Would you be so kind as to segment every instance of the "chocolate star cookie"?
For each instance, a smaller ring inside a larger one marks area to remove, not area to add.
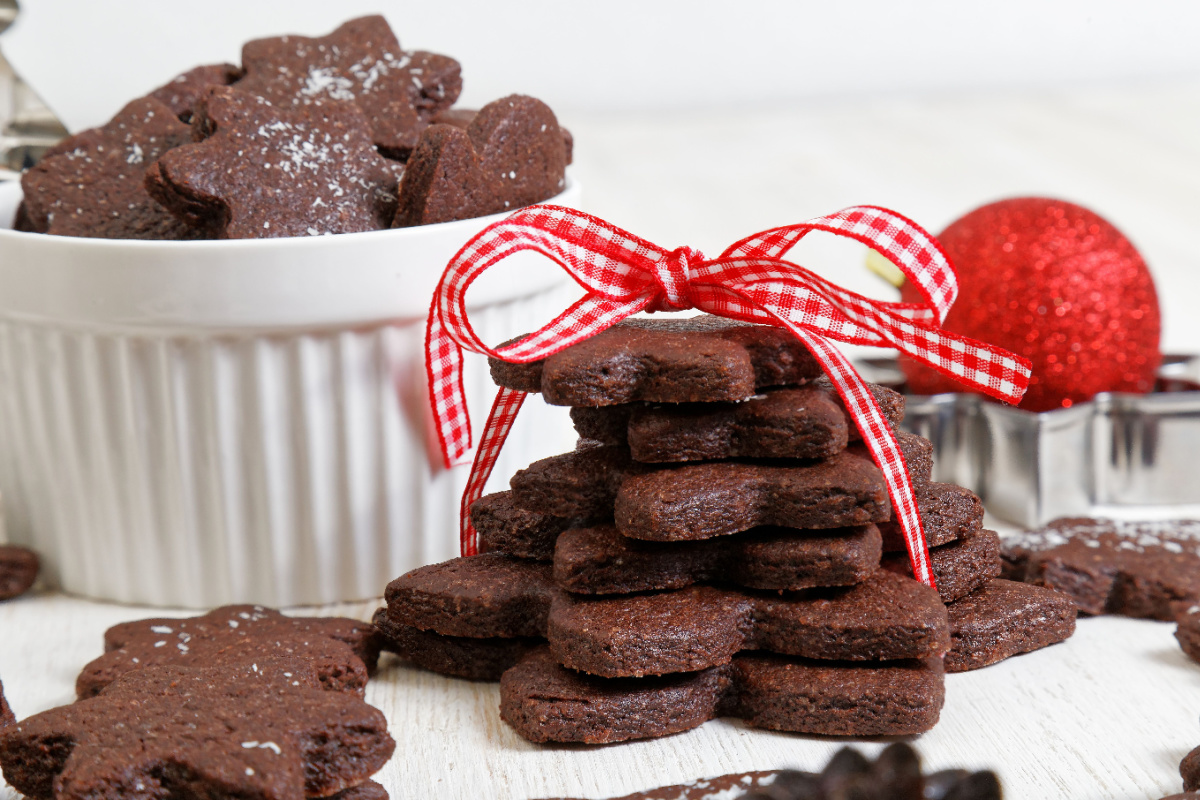
[[[16,718],[11,708],[8,703],[3,691],[3,686],[0,682],[0,731],[9,726],[16,723]]]
[[[556,591],[552,582],[550,564],[512,558],[499,554],[486,554],[478,556],[463,557],[415,569],[389,583],[385,591],[390,617],[404,624],[447,635],[475,638],[544,636],[551,600]]]
[[[1182,520],[1147,522],[1127,522],[1086,518],[1067,518],[1054,521],[1044,528],[1005,538],[1001,554],[1006,562],[1005,577],[1057,589],[1071,596],[1081,612],[1092,614],[1113,614],[1173,621],[1176,603],[1200,603],[1200,521]]]
[[[394,228],[464,219],[508,211],[545,200],[561,192],[565,185],[566,145],[555,115],[543,102],[529,96],[513,95],[487,104],[464,129],[453,125],[434,125],[424,131],[408,162],[401,188]]]
[[[556,540],[563,531],[572,526],[573,519],[535,510],[525,509],[517,504],[512,491],[502,491],[483,496],[474,502],[469,509],[470,518],[479,535],[481,553],[498,552],[522,558],[549,560],[553,558]]]
[[[236,667],[204,668],[156,666],[123,676],[97,696],[37,714],[7,729],[0,739],[0,761],[6,781],[30,798],[145,798],[183,796],[259,798],[269,800],[328,796],[362,784],[388,760],[394,748],[383,714],[351,694],[323,691],[316,671],[303,660],[267,659]]]
[[[633,677],[699,670],[728,662],[736,652],[758,650],[821,660],[883,661],[942,656],[951,647],[945,607],[934,590],[886,571],[879,571],[857,586],[821,590],[810,595],[782,596],[698,585],[673,592],[586,598],[560,593],[552,601],[548,617],[547,636],[552,654],[565,666],[604,677]]]
[[[227,86],[236,82],[242,75],[241,69],[231,64],[216,64],[199,66],[181,74],[148,95],[169,107],[183,122],[188,123],[192,120],[194,107],[210,86]]]
[[[828,458],[844,449],[849,441],[858,439],[857,430],[831,386],[819,383],[809,386],[766,390],[741,403],[629,404],[593,408],[581,407],[571,408],[571,419],[582,438],[606,444],[628,445],[635,461],[656,463],[748,457],[765,458]],[[903,419],[903,396],[883,387],[871,386],[889,422],[895,427]]]
[[[1177,627],[1175,635],[1185,653],[1195,661],[1200,662],[1200,603],[1181,603],[1176,608],[1176,617]]]
[[[479,112],[478,110],[461,108],[450,108],[435,115],[432,119],[433,124],[446,124],[466,130]],[[573,161],[573,136],[567,128],[559,126],[563,137],[566,154],[566,164],[570,165]]]
[[[458,98],[462,85],[459,62],[449,57],[422,51],[404,52],[384,16],[374,15],[348,21],[325,37],[283,36],[252,41],[243,46],[242,59],[245,75],[238,88],[281,107],[302,106],[331,100],[356,103],[370,124],[372,141],[388,156],[404,160],[416,145],[421,131],[439,111],[449,108]]]
[[[886,520],[892,512],[881,472],[869,460],[844,451],[828,460],[794,466],[771,463],[705,462],[634,475],[623,481],[614,501],[615,524],[623,535],[650,541],[679,541],[703,539],[747,530],[760,526],[780,526],[806,529],[857,526]],[[513,488],[519,490],[514,477]]]
[[[264,238],[345,233],[386,228],[394,211],[398,167],[374,151],[366,119],[355,104],[330,100],[294,107],[277,106],[232,87],[211,88],[198,104],[193,126],[207,138],[168,152],[148,170],[145,181],[151,194],[182,219],[221,238]]]
[[[144,181],[147,168],[168,151],[193,140],[191,131],[169,108],[151,96],[130,102],[106,125],[74,135],[55,147],[21,178],[29,229],[37,232],[69,236],[136,239],[196,239],[204,235],[173,216],[147,193]]]
[[[39,570],[39,558],[33,550],[13,545],[0,545],[0,600],[7,600],[22,594],[31,588],[36,580]]]
[[[982,530],[964,535],[954,542],[930,548],[930,562],[934,572],[938,592],[944,603],[951,603],[972,593],[1001,574],[1000,539],[994,531]],[[880,565],[886,570],[912,578],[911,562],[907,554],[892,553],[883,559]]]
[[[966,488],[953,484],[936,482],[920,485],[914,476],[914,492],[921,515],[924,532],[930,548],[944,545],[982,530],[984,514],[983,504],[976,495]],[[894,518],[879,524],[884,550],[888,552],[906,551],[906,544],[898,522]],[[903,450],[903,438],[900,442]]]
[[[1200,747],[1197,747],[1188,753],[1181,762],[1180,767],[1180,774],[1183,779],[1185,791],[1200,791]]]
[[[1037,650],[1069,638],[1075,631],[1076,613],[1070,596],[1052,589],[995,578],[970,594],[947,605],[953,645],[945,658],[946,672],[962,672],[988,666],[1017,654]]]
[[[590,676],[561,667],[547,649],[536,650],[503,674],[501,681],[501,717],[523,737],[534,742],[568,742],[597,744],[650,738],[688,730],[718,716],[738,717],[754,727],[821,735],[862,737],[919,734],[935,726],[945,699],[941,659],[879,663],[816,662],[762,654],[739,654],[728,664],[696,672],[645,678],[609,679]]]
[[[146,667],[169,664],[187,666],[244,662],[287,655],[302,657],[313,664],[324,686],[333,690],[352,692],[362,696],[369,671],[375,667],[381,643],[372,625],[347,618],[331,617],[287,617],[270,608],[245,605],[221,607],[199,617],[179,619],[150,619],[116,625],[105,632],[105,654],[85,666],[75,682],[79,698],[92,697],[125,673]]]
[[[785,329],[703,315],[685,319],[627,319],[586,340],[538,362],[515,364],[489,359],[493,381],[503,387],[530,392],[541,392],[546,402],[556,405],[597,407],[640,401],[665,403],[734,402],[750,399],[759,387],[803,385],[822,375],[821,367],[805,346]]]
[[[555,583],[567,591],[582,594],[616,594],[681,588],[699,582],[729,583],[755,589],[796,590],[814,587],[854,585],[865,580],[880,566],[880,539],[876,525],[808,531],[780,528],[760,528],[743,533],[692,542],[645,542],[624,537],[611,524],[568,529],[558,536],[553,555]]]

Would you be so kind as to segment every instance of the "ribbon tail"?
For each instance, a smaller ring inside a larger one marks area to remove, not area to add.
[[[460,463],[470,446],[472,438],[471,422],[466,407],[463,379],[463,350],[448,334],[437,312],[436,298],[426,326],[426,353],[425,366],[429,398],[445,467],[449,469]]]
[[[527,396],[526,392],[504,388],[500,388],[494,401],[472,465],[468,481],[461,500],[460,513],[460,551],[463,556],[477,555],[478,549],[478,533],[470,521],[469,507],[482,496],[484,487],[492,472],[500,452],[521,407]]]
[[[894,513],[899,522],[911,563],[913,575],[918,581],[936,589],[929,551],[907,466],[894,435],[867,384],[842,352],[822,337],[798,326],[787,324],[788,328],[809,347],[810,351],[820,360],[860,431],[864,442],[883,473]]]

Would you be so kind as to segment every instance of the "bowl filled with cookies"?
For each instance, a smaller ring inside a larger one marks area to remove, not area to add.
[[[368,598],[397,573],[454,555],[458,501],[467,475],[441,468],[428,418],[422,348],[428,303],[444,265],[470,237],[511,210],[537,202],[577,205],[580,189],[566,174],[573,142],[548,106],[535,98],[513,94],[474,110],[454,107],[462,85],[459,64],[445,55],[404,51],[382,16],[355,19],[322,37],[283,36],[246,43],[240,65],[199,66],[123,107],[107,124],[66,138],[16,181],[0,186],[0,479],[10,538],[41,552],[49,579],[68,592],[113,601],[189,606],[244,602],[290,605]],[[470,296],[479,335],[494,342],[515,334],[529,317],[551,317],[575,289],[533,256],[495,281],[480,284]],[[515,442],[503,458],[520,466],[540,454],[522,449],[570,435],[567,420],[548,415],[528,445]],[[464,378],[472,410],[483,415],[492,394],[482,358]]]

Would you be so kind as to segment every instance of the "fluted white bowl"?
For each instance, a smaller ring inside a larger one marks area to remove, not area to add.
[[[21,197],[19,183],[0,186],[0,349],[0,480],[10,541],[38,549],[49,581],[68,592],[102,600],[193,607],[245,601],[277,605],[315,604],[379,596],[388,581],[411,568],[457,555],[457,516],[467,468],[442,468],[427,406],[423,357],[424,323],[434,286],[447,262],[465,241],[499,216],[404,229],[312,238],[184,242],[98,240],[22,233],[7,228]],[[467,298],[484,341],[497,343],[552,317],[580,294],[576,286],[535,255],[521,254],[479,280]],[[569,448],[573,438],[565,413],[530,402],[497,465],[493,486],[535,458]],[[471,416],[481,425],[494,393],[483,357],[469,355],[465,383]],[[577,206],[581,188],[572,180],[552,202]]]

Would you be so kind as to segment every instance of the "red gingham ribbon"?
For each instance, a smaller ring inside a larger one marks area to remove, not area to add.
[[[473,440],[462,382],[463,348],[517,364],[540,360],[596,334],[636,312],[698,309],[721,317],[785,327],[801,340],[823,365],[881,470],[908,548],[915,578],[934,586],[927,547],[907,468],[894,436],[866,384],[847,358],[828,339],[863,345],[892,347],[993,397],[1014,403],[1025,393],[1031,363],[1004,350],[942,330],[940,326],[958,294],[956,274],[935,239],[910,220],[888,209],[861,205],[806,222],[761,232],[740,240],[711,261],[690,247],[667,251],[599,219],[572,209],[546,205],[525,208],[479,232],[450,261],[434,295],[427,327],[426,353],[430,396],[446,466],[461,463]],[[480,274],[503,259],[522,250],[536,250],[557,263],[588,291],[586,295],[547,325],[517,341],[496,350],[483,343],[472,328],[465,306],[465,292]],[[782,257],[811,231],[823,231],[863,242],[896,264],[926,301],[912,304],[877,301],[848,291]],[[500,388],[475,457],[461,507],[462,554],[473,555],[478,547],[467,509],[480,496],[526,393]]]

